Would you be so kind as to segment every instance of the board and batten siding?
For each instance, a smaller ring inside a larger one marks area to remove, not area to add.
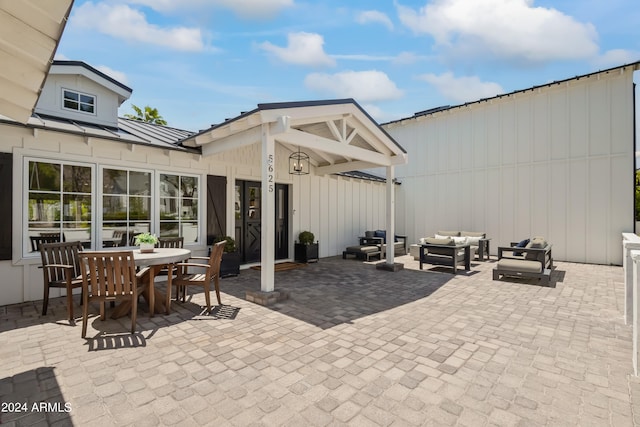
[[[227,233],[232,235],[234,228],[234,185],[236,179],[260,181],[260,145],[256,144],[209,157],[196,154],[163,149],[40,129],[36,130],[13,124],[0,124],[0,153],[13,153],[13,214],[12,259],[0,261],[0,305],[41,300],[43,287],[40,254],[23,256],[23,218],[24,158],[59,160],[89,164],[199,175],[203,188],[200,192],[201,235],[206,237],[206,175],[227,176]],[[346,246],[357,244],[358,238],[367,229],[385,227],[385,184],[333,175],[321,176],[293,176],[288,173],[288,157],[291,152],[276,144],[276,182],[290,185],[290,255],[293,259],[293,243],[300,231],[311,230],[320,242],[320,257],[339,255]],[[196,255],[206,255],[207,248],[204,240],[200,245],[190,246]],[[60,290],[51,288],[51,298],[60,296]]]
[[[402,182],[397,198],[397,229],[405,229],[411,243],[440,229],[484,231],[491,240],[492,253],[496,255],[497,247],[534,236],[544,236],[553,246],[554,260],[617,265],[622,264],[621,233],[634,230],[634,130],[633,67],[627,67],[566,81],[392,123],[383,126],[410,154],[409,164],[396,167],[396,175]]]

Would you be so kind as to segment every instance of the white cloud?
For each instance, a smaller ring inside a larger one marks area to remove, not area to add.
[[[460,103],[475,101],[484,98],[489,98],[505,92],[499,84],[492,82],[483,82],[477,76],[467,77],[455,77],[450,71],[439,75],[431,74],[425,74],[417,77],[420,79],[434,86],[443,96],[452,101]]]
[[[74,13],[71,19],[75,25],[104,33],[108,35],[135,43],[141,43],[158,45],[172,49],[184,51],[201,51],[205,49],[202,33],[199,28],[176,27],[172,28],[163,28],[149,23],[143,13],[126,5],[109,5],[105,3],[95,3],[87,2],[74,9]]]
[[[637,61],[640,59],[640,52],[636,51],[620,49],[614,49],[607,51],[600,55],[593,61],[596,66],[602,68],[609,68]]]
[[[432,36],[440,46],[458,53],[481,55],[490,55],[500,58],[522,60],[529,62],[541,62],[555,60],[581,59],[593,57],[598,51],[597,34],[593,25],[579,22],[555,9],[533,6],[533,0],[434,0],[418,10],[397,4],[397,8],[400,21],[417,34],[427,34]]]
[[[370,10],[361,12],[356,16],[356,22],[361,24],[374,23],[379,23],[385,26],[390,30],[393,30],[394,26],[392,22],[389,17],[385,14],[379,11],[375,10]]]
[[[128,79],[125,73],[120,71],[114,70],[109,67],[102,65],[100,66],[96,66],[95,68],[105,74],[119,82],[126,85],[128,84]]]
[[[298,33],[292,33],[288,34],[288,42],[287,47],[281,47],[265,42],[259,45],[260,48],[272,54],[277,58],[286,63],[316,67],[331,66],[335,66],[335,60],[326,54],[323,49],[324,39],[320,34],[300,32]]]
[[[231,10],[237,15],[245,18],[260,19],[264,19],[269,18],[286,8],[294,6],[294,0],[179,0],[130,0],[131,3],[144,5],[161,12],[172,12],[176,10],[205,8],[213,6],[226,8]]]
[[[305,86],[312,90],[323,93],[328,93],[341,98],[353,98],[360,102],[371,102],[388,100],[401,98],[403,95],[403,91],[397,88],[394,82],[383,72],[375,70],[368,71],[346,71],[333,74],[319,73],[313,73],[308,75],[305,79]]]

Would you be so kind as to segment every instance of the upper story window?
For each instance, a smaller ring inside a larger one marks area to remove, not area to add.
[[[91,114],[95,114],[95,103],[96,97],[94,96],[71,90],[63,89],[63,104],[64,108],[72,110]]]

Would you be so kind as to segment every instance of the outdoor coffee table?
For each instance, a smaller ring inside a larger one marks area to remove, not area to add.
[[[420,269],[423,270],[423,263],[427,263],[434,264],[451,266],[454,274],[457,272],[457,266],[460,260],[460,250],[464,248],[464,253],[463,258],[465,266],[465,270],[470,270],[470,244],[460,245],[448,245],[426,244],[422,244],[419,249]],[[425,249],[430,250],[434,250],[434,255],[425,254]]]
[[[139,249],[133,250],[134,260],[137,267],[149,267],[148,274],[149,286],[148,291],[145,296],[149,305],[150,316],[154,316],[156,301],[164,305],[166,315],[170,313],[170,303],[172,280],[172,274],[168,274],[167,285],[167,292],[164,294],[154,287],[154,282],[155,276],[159,273],[162,268],[172,266],[176,263],[181,262],[190,257],[192,251],[182,248],[155,248],[153,252],[149,253],[143,253]],[[131,306],[129,302],[125,301],[117,307],[112,314],[112,318],[117,318],[126,314],[131,310]]]

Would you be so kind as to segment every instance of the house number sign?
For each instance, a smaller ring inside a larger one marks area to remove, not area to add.
[[[268,191],[273,193],[274,189],[274,183],[273,185],[274,179],[273,175],[274,167],[274,155],[270,154],[269,156],[268,154],[268,163],[267,161],[268,169],[268,176],[267,174],[268,182]]]

